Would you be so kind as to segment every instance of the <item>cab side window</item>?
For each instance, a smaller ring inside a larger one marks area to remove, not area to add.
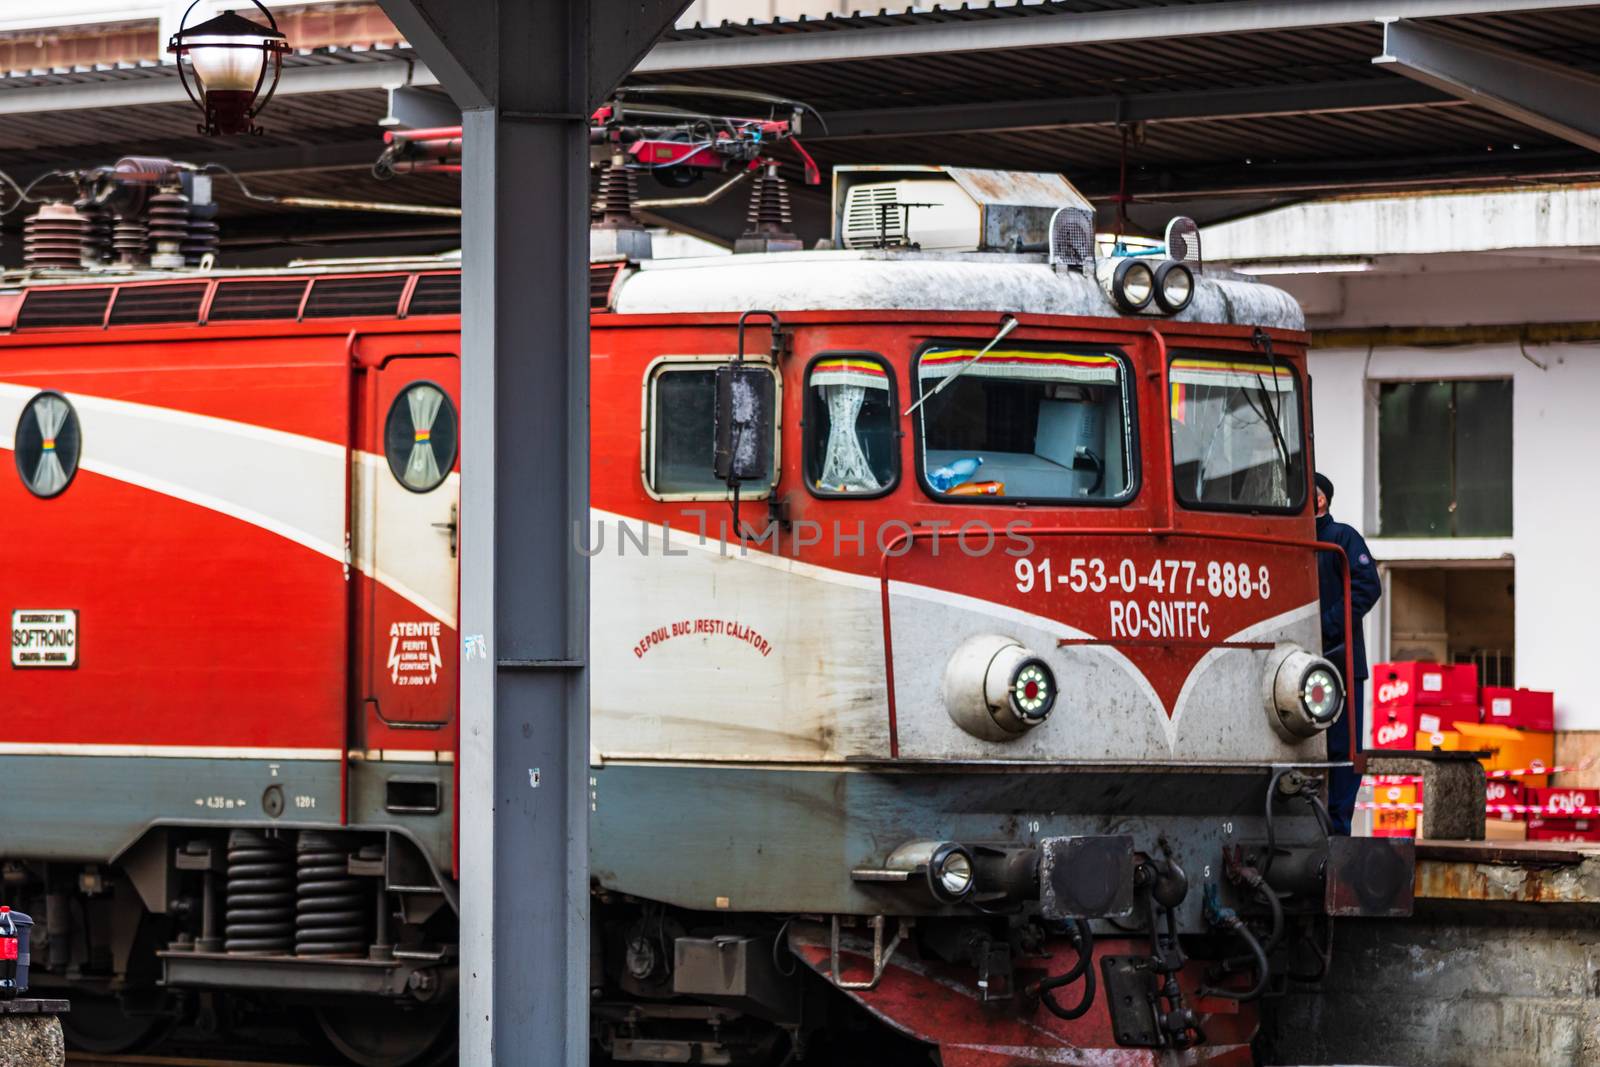
[[[646,407],[644,474],[647,490],[661,499],[722,499],[727,496],[726,486],[712,473],[715,438],[716,369],[727,361],[724,357],[709,359],[667,359],[654,364],[648,375]],[[773,447],[774,467],[762,481],[744,481],[740,494],[747,499],[767,494],[775,481],[777,448]],[[779,384],[774,373],[775,396]]]
[[[887,493],[897,483],[899,446],[893,375],[881,357],[866,353],[826,353],[813,360],[806,375],[804,457],[807,486],[815,495],[869,497]]]

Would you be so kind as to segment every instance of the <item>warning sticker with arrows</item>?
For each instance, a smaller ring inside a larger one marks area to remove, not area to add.
[[[443,625],[436,621],[420,622],[393,622],[390,628],[390,642],[387,660],[391,681],[395,686],[423,686],[436,684],[443,663],[439,641]]]

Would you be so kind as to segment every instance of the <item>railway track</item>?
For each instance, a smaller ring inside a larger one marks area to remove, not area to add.
[[[219,1057],[208,1055],[99,1054],[79,1052],[69,1052],[66,1058],[66,1067],[321,1067],[326,1061],[298,1060],[294,1061],[263,1060],[254,1058]]]

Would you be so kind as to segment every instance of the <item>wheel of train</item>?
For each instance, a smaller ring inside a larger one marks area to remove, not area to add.
[[[456,1050],[456,1006],[454,1002],[414,1007],[352,999],[318,1006],[314,1013],[322,1034],[340,1054],[361,1067],[433,1067],[454,1061]]]
[[[99,1054],[121,1054],[139,1051],[160,1042],[173,1028],[176,1019],[171,1016],[130,1013],[118,997],[82,993],[75,990],[70,995],[71,1011],[59,1016],[67,1046],[76,1051]]]

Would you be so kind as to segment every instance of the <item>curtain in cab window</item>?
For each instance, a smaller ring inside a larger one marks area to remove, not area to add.
[[[877,361],[862,357],[829,357],[814,363],[808,382],[812,397],[810,464],[813,489],[821,493],[868,494],[881,492],[894,481],[895,423],[887,369]]]

